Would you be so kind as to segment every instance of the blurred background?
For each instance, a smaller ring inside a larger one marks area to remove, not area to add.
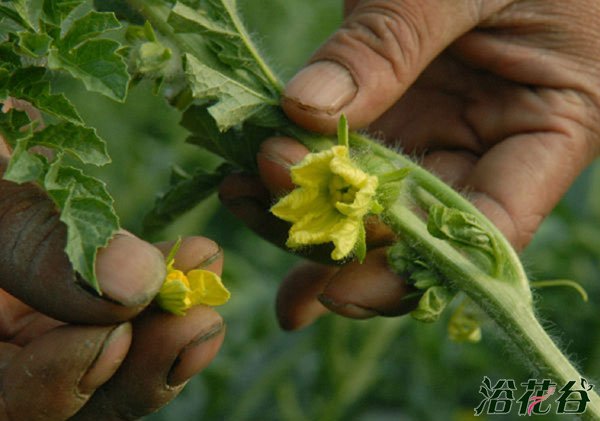
[[[274,317],[274,299],[279,282],[297,259],[261,240],[230,216],[213,196],[164,232],[163,238],[200,234],[216,239],[225,250],[226,266],[223,278],[232,293],[232,300],[220,309],[229,327],[221,354],[203,374],[192,380],[179,398],[147,421],[193,420],[310,421],[363,420],[382,421],[470,420],[482,396],[478,392],[484,374],[492,379],[511,378],[518,384],[534,376],[489,322],[484,327],[484,337],[479,344],[459,344],[447,339],[447,316],[431,326],[416,322],[409,317],[352,321],[329,315],[303,331],[292,333],[281,332]],[[587,170],[544,224],[523,257],[532,279],[574,279],[581,283],[590,295],[590,302],[585,304],[574,290],[559,288],[534,291],[540,316],[561,345],[591,379],[600,382],[600,170],[599,162]],[[160,98],[152,96],[150,85],[142,84],[133,89],[126,104],[118,104],[86,92],[79,86],[64,86],[84,117],[108,141],[113,163],[96,173],[108,183],[124,227],[139,234],[141,217],[151,208],[157,194],[167,188],[171,166],[175,163],[186,169],[215,165],[212,157],[183,142],[187,133],[178,126],[179,115]],[[287,79],[341,21],[341,0],[239,0],[240,6],[252,31],[278,71]],[[517,419],[515,414],[492,419]]]

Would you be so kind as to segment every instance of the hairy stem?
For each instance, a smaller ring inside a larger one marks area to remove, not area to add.
[[[560,385],[572,380],[578,381],[582,376],[557,347],[537,320],[529,303],[513,285],[502,279],[493,278],[481,270],[445,241],[437,239],[429,235],[425,223],[411,211],[402,205],[396,205],[387,211],[386,216],[388,222],[395,231],[410,241],[414,248],[427,255],[436,266],[455,286],[463,291],[488,314],[522,354],[529,365],[535,368],[540,375],[547,376]],[[585,416],[591,419],[600,419],[600,397],[591,390],[588,394],[590,400]]]
[[[551,378],[561,386],[572,380],[578,381],[582,376],[558,348],[540,324],[534,314],[528,279],[515,251],[498,229],[469,201],[442,181],[407,157],[393,151],[361,134],[351,133],[350,138],[350,147],[380,156],[399,168],[411,168],[406,181],[413,184],[409,190],[414,197],[412,202],[422,207],[421,211],[433,204],[440,204],[463,211],[475,216],[494,238],[502,249],[505,260],[502,264],[510,266],[503,278],[491,275],[474,263],[447,241],[435,238],[428,232],[426,223],[416,211],[408,208],[405,201],[399,201],[384,212],[384,220],[399,236],[407,241],[415,250],[429,259],[444,276],[452,282],[453,286],[463,291],[490,316],[524,357],[528,364],[542,375]],[[326,140],[322,137],[309,134],[296,129],[287,130],[297,136],[311,149],[325,149]],[[590,401],[583,417],[600,420],[600,397],[593,391],[588,391]],[[335,144],[335,139],[330,139],[330,145]]]

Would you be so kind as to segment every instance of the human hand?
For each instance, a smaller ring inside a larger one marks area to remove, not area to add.
[[[595,24],[600,18],[600,6],[592,0],[579,0],[566,3],[556,0],[516,0],[445,2],[406,0],[347,0],[345,24],[311,57],[310,64],[293,78],[284,91],[283,106],[289,117],[305,128],[326,133],[334,132],[340,115],[344,112],[353,128],[367,128],[393,145],[395,138],[406,152],[423,157],[423,164],[450,183],[468,193],[470,198],[501,229],[517,250],[525,247],[538,227],[578,175],[600,152],[600,28]],[[281,286],[277,313],[284,328],[299,328],[324,311],[314,298],[318,295],[331,310],[353,317],[400,314],[408,310],[399,300],[406,294],[402,283],[386,269],[384,256],[385,230],[377,229],[378,235],[367,236],[371,250],[364,265],[350,263],[340,268],[313,264],[295,269]],[[287,169],[308,151],[292,139],[272,139],[264,143],[258,158],[262,186],[258,181],[237,176],[225,181],[220,193],[226,205],[248,225],[280,245],[284,242],[287,226],[264,213],[276,196],[292,188]]]
[[[18,185],[0,179],[0,288],[0,391],[0,420],[133,420],[159,409],[177,395],[191,376],[200,371],[214,358],[224,338],[224,325],[220,316],[212,309],[202,306],[191,309],[184,318],[147,308],[165,278],[164,256],[173,244],[166,243],[153,246],[125,232],[119,234],[98,255],[96,269],[103,297],[96,296],[73,272],[64,251],[66,231],[50,199],[33,184]],[[215,243],[205,238],[195,237],[184,240],[176,258],[176,266],[185,271],[200,267],[220,273],[222,266],[222,252]],[[0,175],[7,161],[0,155]]]

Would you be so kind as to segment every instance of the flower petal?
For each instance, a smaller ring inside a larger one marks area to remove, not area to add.
[[[158,305],[164,310],[181,316],[185,315],[185,311],[191,307],[191,301],[189,297],[190,290],[184,281],[180,279],[176,279],[172,280],[166,280],[163,284],[158,294],[155,299]]]
[[[224,286],[220,277],[213,272],[200,269],[196,269],[187,273],[191,288],[192,291],[190,295],[192,306],[202,304],[212,306],[218,306],[226,303],[230,297],[230,293]]]
[[[335,146],[328,150],[317,153],[313,153],[308,155],[298,164],[291,168],[292,181],[299,186],[310,186],[317,187],[326,184],[331,174],[330,165],[331,160],[336,156],[341,157],[349,155],[347,148],[340,146]]]
[[[319,191],[310,187],[309,189],[301,187],[294,190],[286,196],[279,200],[270,210],[273,214],[282,219],[293,223],[298,221],[309,212],[314,210],[314,202],[318,199]]]
[[[358,186],[359,189],[355,195],[354,201],[351,203],[344,203],[338,202],[335,206],[337,210],[348,217],[357,218],[364,216],[370,211],[373,205],[374,198],[378,184],[377,177],[369,176]]]
[[[334,233],[331,237],[331,241],[333,241],[335,248],[331,254],[332,259],[337,260],[343,259],[351,253],[358,239],[360,228],[363,223],[362,219],[345,218],[333,229]]]

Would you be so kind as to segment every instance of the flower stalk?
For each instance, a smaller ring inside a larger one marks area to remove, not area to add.
[[[443,182],[408,158],[399,154],[360,134],[351,133],[349,137],[350,148],[359,151],[366,151],[394,165],[397,169],[378,176],[381,184],[400,181],[406,185],[400,196],[383,210],[380,218],[420,256],[426,256],[430,265],[441,274],[450,288],[462,291],[493,320],[523,357],[527,364],[535,370],[538,375],[550,378],[558,384],[564,384],[584,377],[560,350],[537,320],[534,312],[529,282],[523,267],[515,251],[498,229],[465,198]],[[463,244],[450,238],[439,238],[432,235],[431,222],[423,219],[422,214],[436,207],[443,207],[468,216],[467,221],[477,225],[488,235],[489,240],[475,239],[483,244],[489,244],[490,259],[478,255],[469,244]],[[589,402],[583,417],[587,419],[600,419],[600,398],[594,390],[588,392]],[[293,129],[294,135],[298,137],[308,146],[322,149],[326,146],[323,138]],[[497,260],[496,264],[487,260]]]

